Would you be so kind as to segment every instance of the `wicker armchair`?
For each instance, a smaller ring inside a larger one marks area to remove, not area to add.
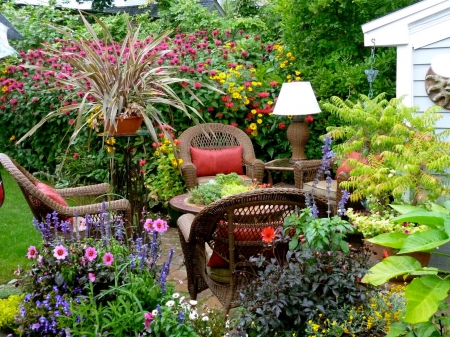
[[[317,173],[322,164],[322,160],[303,160],[301,161],[297,161],[294,165],[294,175],[295,187],[304,191],[310,191],[312,190]],[[337,214],[337,205],[342,197],[342,188],[337,188],[340,186],[341,182],[349,180],[350,176],[348,172],[339,172],[337,177],[331,182],[329,198],[332,209],[334,214]],[[328,200],[326,185],[327,185],[323,175],[319,177],[319,181],[314,190],[315,196],[323,200]],[[358,203],[354,203],[350,204],[347,204],[347,207],[352,207],[355,209],[362,209],[363,207]]]
[[[89,213],[94,221],[99,219],[99,215],[104,207],[103,203],[98,203],[80,206],[64,206],[56,202],[36,187],[34,184],[40,181],[27,171],[15,161],[5,154],[0,153],[0,162],[3,166],[17,182],[35,218],[39,221],[44,221],[47,215],[56,211],[61,219],[75,218],[78,216],[82,217]],[[58,189],[56,190],[59,195],[64,198],[86,196],[102,196],[110,191],[109,184],[104,183],[102,184],[72,188]],[[131,231],[131,212],[129,200],[124,199],[105,202],[106,211],[111,212],[113,217],[121,215],[129,235]]]
[[[215,176],[197,177],[197,169],[192,160],[190,147],[209,150],[217,150],[230,148],[239,146],[243,146],[243,164],[245,167],[245,173],[248,178],[255,179],[259,182],[262,182],[264,173],[264,164],[262,160],[256,159],[252,142],[248,136],[241,130],[233,126],[217,123],[206,123],[201,125],[197,125],[189,128],[182,133],[179,138],[179,155],[183,162],[181,166],[182,174],[188,189],[197,187],[199,183],[213,179]]]
[[[285,217],[299,209],[306,207],[304,193],[298,189],[286,188],[269,188],[255,190],[227,197],[217,201],[207,206],[196,215],[186,214],[180,217],[177,222],[188,278],[188,288],[191,299],[196,299],[198,293],[208,288],[212,291],[223,305],[226,314],[232,307],[238,306],[240,302],[239,290],[247,285],[256,275],[249,260],[250,257],[262,254],[269,258],[275,252],[278,257],[283,256],[287,248],[282,245],[270,247],[262,241],[261,232],[264,228],[271,227],[275,229],[282,225]],[[208,249],[225,261],[225,265],[218,268],[209,265]],[[326,216],[327,205],[319,200],[317,204],[320,216]]]

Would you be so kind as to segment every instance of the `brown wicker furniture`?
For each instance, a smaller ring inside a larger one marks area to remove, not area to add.
[[[47,215],[56,211],[61,219],[73,218],[78,216],[82,217],[89,213],[94,220],[98,220],[99,214],[103,208],[103,203],[98,203],[80,206],[63,206],[53,200],[34,185],[40,181],[36,178],[6,154],[0,153],[0,162],[9,173],[17,182],[26,200],[29,205],[34,216],[39,221],[44,221]],[[58,194],[64,198],[87,196],[100,196],[110,192],[109,184],[104,183],[102,184],[72,188],[57,189]],[[121,215],[129,234],[131,229],[131,221],[130,203],[125,199],[119,199],[121,200],[105,201],[106,211],[110,212],[113,216]]]
[[[275,187],[281,187],[294,188],[295,186],[284,182],[284,173],[290,171],[294,171],[294,162],[291,161],[290,158],[282,158],[280,159],[276,159],[265,163],[265,170],[267,171],[268,175],[268,184]],[[281,182],[278,183],[274,183],[272,175],[272,171],[280,171],[281,173]]]
[[[213,176],[197,177],[197,169],[192,161],[190,147],[208,150],[219,150],[242,146],[242,158],[246,176],[261,183],[264,175],[264,164],[262,160],[256,159],[252,142],[248,136],[241,130],[233,126],[217,123],[206,123],[201,125],[197,125],[189,128],[182,133],[179,138],[180,143],[178,146],[180,151],[179,155],[183,162],[181,166],[182,174],[188,190],[198,186],[199,182],[208,181],[215,178]]]
[[[177,223],[187,271],[189,292],[192,299],[196,299],[198,293],[208,288],[212,291],[223,305],[226,313],[233,307],[239,306],[240,301],[239,290],[251,281],[254,275],[249,258],[263,253],[266,254],[274,250],[261,240],[261,232],[264,228],[271,227],[275,229],[282,225],[284,218],[298,209],[306,208],[304,195],[301,190],[289,188],[265,188],[234,195],[219,200],[207,206],[196,215],[190,214],[185,214],[178,219]],[[208,267],[208,249],[222,258],[229,265],[221,268]],[[326,216],[327,205],[319,200],[317,204],[320,216]],[[218,279],[217,275],[225,277]]]

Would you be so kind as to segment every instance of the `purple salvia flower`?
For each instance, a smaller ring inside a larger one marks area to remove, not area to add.
[[[185,316],[185,312],[183,311],[181,311],[178,316],[179,323],[180,327],[183,323]]]
[[[337,211],[339,216],[343,216],[346,212],[345,206],[348,200],[349,200],[350,194],[347,190],[342,190],[342,196],[338,204],[338,209]]]
[[[141,250],[140,259],[140,272],[142,272],[144,267],[146,255],[147,249],[146,250],[147,246],[145,245],[144,245]]]

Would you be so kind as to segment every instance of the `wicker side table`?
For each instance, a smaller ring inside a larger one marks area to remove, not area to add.
[[[290,162],[290,158],[283,158],[281,159],[276,159],[265,163],[265,170],[267,171],[268,175],[268,183],[272,186],[290,188],[295,188],[295,185],[289,184],[284,181],[284,176],[285,172],[291,171],[292,173],[294,170],[294,162]],[[274,184],[273,181],[272,171],[280,171],[281,173],[281,181],[278,183]]]

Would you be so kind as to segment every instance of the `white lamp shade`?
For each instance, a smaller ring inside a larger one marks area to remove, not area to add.
[[[320,113],[321,111],[312,88],[310,82],[291,82],[289,83],[283,83],[281,90],[274,109],[273,114],[278,115],[307,115]]]
[[[431,63],[431,67],[434,73],[435,73],[443,77],[445,77],[450,78],[450,53],[445,53],[447,54],[438,54],[433,57]]]

